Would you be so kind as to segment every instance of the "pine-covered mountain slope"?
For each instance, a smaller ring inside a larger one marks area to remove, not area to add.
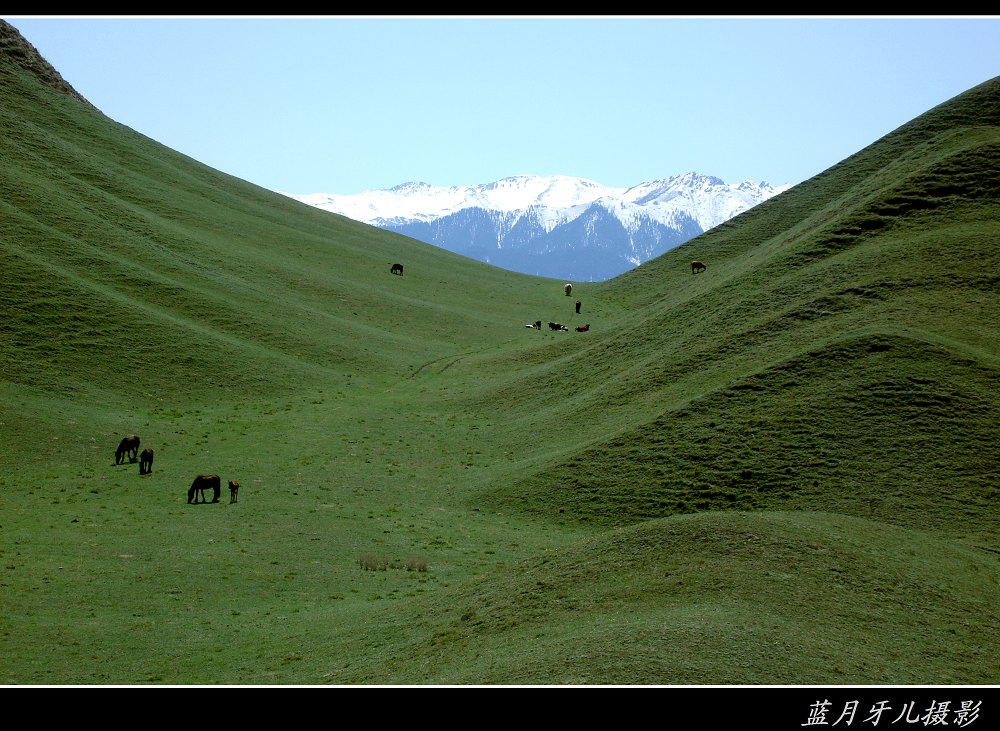
[[[1000,79],[991,80],[929,111],[823,173],[606,282],[578,282],[567,298],[559,280],[515,273],[303,204],[213,170],[121,125],[56,86],[42,64],[0,50],[0,502],[0,682],[7,684],[295,684],[942,685],[940,700],[969,700],[964,685],[996,685],[1000,588],[998,444],[1000,366],[996,175],[1000,158]],[[212,473],[241,482],[238,503],[187,503],[193,476]],[[152,475],[114,462],[114,446],[130,432],[156,451]],[[0,23],[0,49],[26,46],[9,24]],[[524,327],[537,320],[566,323],[569,332]]]

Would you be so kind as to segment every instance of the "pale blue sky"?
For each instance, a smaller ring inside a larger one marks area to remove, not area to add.
[[[798,183],[819,173],[938,104],[1000,74],[1000,16],[780,17],[608,16],[194,17],[32,16],[4,15],[74,88],[112,119],[214,168],[272,190],[293,193],[355,193],[415,181],[444,186],[486,183],[516,174],[570,175],[621,188],[692,171],[736,182]]]

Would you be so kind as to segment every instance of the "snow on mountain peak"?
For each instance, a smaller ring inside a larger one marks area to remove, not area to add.
[[[425,191],[433,187],[424,182],[406,182],[389,189],[392,192],[402,195],[412,194]]]
[[[538,207],[559,211],[590,203],[602,197],[619,195],[624,189],[608,188],[592,181],[566,176],[547,176],[519,175],[501,179],[489,184],[442,187],[420,182],[407,182],[386,190],[377,190],[354,194],[285,194],[296,200],[370,224],[409,220],[427,221],[453,214],[466,208],[474,207],[504,213],[512,213]]]
[[[615,275],[724,222],[790,187],[748,181],[730,185],[717,177],[691,172],[624,188],[612,188],[586,179],[560,175],[514,175],[486,184],[443,187],[420,182],[407,182],[388,189],[345,195],[331,194],[285,195],[309,205],[421,240],[495,265],[544,276],[598,280]]]
[[[707,230],[790,186],[773,187],[765,183],[758,184],[748,181],[729,185],[719,178],[692,172],[644,183],[628,188],[612,188],[587,179],[561,175],[540,176],[524,174],[506,177],[488,184],[443,187],[420,182],[407,182],[386,190],[377,190],[354,194],[285,194],[299,201],[373,225],[397,224],[412,221],[429,222],[471,208],[518,216],[530,210],[546,231],[573,219],[598,201],[629,227],[639,218],[648,217],[663,223],[673,223],[680,211],[686,212]]]

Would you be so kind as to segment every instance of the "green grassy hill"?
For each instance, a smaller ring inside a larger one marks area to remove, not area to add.
[[[1000,357],[997,222],[1000,217],[1000,78],[944,103],[810,180],[611,282],[576,284],[570,299],[558,281],[512,273],[315,209],[206,167],[107,118],[85,100],[8,25],[0,25],[0,481],[0,684],[994,684],[999,683],[1000,529]],[[187,489],[195,475],[213,472],[242,483],[238,503],[188,505]],[[157,452],[151,476],[114,461],[115,446],[129,432]],[[538,331],[524,326],[536,320],[592,325],[589,333]],[[691,275],[693,258],[707,262],[707,272]]]

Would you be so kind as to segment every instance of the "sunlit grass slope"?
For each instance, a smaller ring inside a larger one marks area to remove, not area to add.
[[[995,80],[937,108],[823,174],[598,289],[595,295],[636,307],[613,330],[591,332],[587,348],[566,348],[559,360],[536,364],[529,376],[577,430],[599,420],[609,436],[522,480],[501,486],[493,497],[504,506],[614,525],[703,509],[788,509],[833,510],[905,525],[924,525],[993,542],[1000,494],[998,372],[1000,347],[1000,248],[996,239],[1000,217],[1000,84]],[[536,401],[515,378],[502,398],[522,398],[526,414]],[[708,262],[707,272],[693,276],[687,264],[694,257]]]
[[[362,662],[343,663],[331,676],[341,682],[536,683],[540,677],[557,684],[617,684],[623,679],[654,679],[661,684],[839,684],[862,678],[869,684],[995,684],[995,633],[981,634],[985,618],[1000,599],[1000,571],[995,556],[912,531],[838,514],[803,512],[709,513],[653,521],[606,533],[549,556],[537,557],[497,572],[473,587],[448,592],[450,606],[418,599],[407,610],[392,613],[426,630],[418,641],[378,649]],[[375,628],[358,638],[358,646],[379,646]]]
[[[106,118],[77,95],[8,25],[0,24],[0,683],[11,684],[609,684],[990,684],[998,682],[998,504],[997,179],[1000,84],[996,79],[932,110],[833,168],[667,254],[605,284],[581,283],[565,298],[560,282],[511,273],[305,206],[206,167]],[[194,476],[209,471],[242,482],[239,503],[189,505],[185,494]],[[118,439],[132,431],[157,452],[151,476],[113,461]],[[523,326],[535,320],[592,324],[587,333],[536,331]],[[708,271],[692,276],[690,259],[704,259]]]

